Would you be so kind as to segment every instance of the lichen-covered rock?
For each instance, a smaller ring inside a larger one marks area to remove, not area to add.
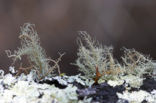
[[[14,68],[12,67],[9,74],[4,75],[4,71],[0,71],[0,103],[130,103],[134,102],[135,103],[139,103],[147,101],[147,103],[155,103],[156,99],[156,92],[155,88],[154,79],[151,77],[147,78],[142,82],[137,83],[137,81],[136,77],[127,75],[127,78],[126,75],[122,78],[117,78],[114,80],[105,81],[101,83],[97,84],[94,84],[94,81],[86,78],[80,75],[72,76],[57,76],[50,78],[46,78],[40,81],[36,81],[34,76],[36,72],[32,71],[27,75],[23,74],[17,77],[13,75],[14,73]],[[127,84],[131,85],[130,91],[126,90],[127,88]],[[137,87],[137,89],[134,88]],[[142,85],[141,87],[139,86]]]
[[[0,103],[77,103],[78,101],[78,97],[76,92],[77,88],[78,87],[73,86],[72,84],[68,84],[66,88],[62,89],[55,87],[55,85],[52,85],[44,83],[42,84],[34,81],[33,74],[33,72],[30,72],[30,74],[26,75],[23,74],[18,77],[16,77],[11,74],[10,73],[3,76],[4,77],[0,79]]]

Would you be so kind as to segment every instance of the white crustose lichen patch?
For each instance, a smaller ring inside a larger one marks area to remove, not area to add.
[[[129,103],[142,103],[145,99],[147,102],[148,103],[156,103],[156,90],[155,90],[150,93],[146,92],[147,91],[139,90],[141,91],[136,91],[129,93],[131,92],[125,91],[122,95],[121,93],[117,93],[118,97],[129,101]]]
[[[122,80],[116,81],[118,80],[114,81],[116,80],[112,81],[114,80],[110,80],[107,82],[110,86],[114,87],[120,85],[121,85],[125,82]]]
[[[138,77],[133,75],[125,75],[127,76],[123,76],[122,75],[121,80],[125,80],[127,84],[131,85],[129,86],[135,88],[140,88],[140,87],[143,83],[143,78]]]
[[[34,81],[33,76],[33,72],[29,72],[31,73],[28,75],[26,75],[22,74],[21,76],[17,77],[15,77],[11,74],[7,74],[3,76],[4,77],[0,79],[0,103],[76,103],[78,102],[77,93],[76,94],[77,87],[74,86],[70,84],[69,83],[65,89],[60,89],[54,86],[55,85],[50,85],[43,83],[45,84],[40,84]]]
[[[62,89],[59,88],[54,86],[55,85],[50,85],[45,83],[43,84],[38,83],[34,81],[34,71],[32,71],[27,75],[21,74],[20,76],[16,77],[9,73],[9,74],[4,75],[2,71],[1,70],[0,87],[0,103],[90,103],[92,99],[93,98],[85,98],[82,100],[78,100],[78,96],[76,92],[76,91],[78,88],[77,87],[72,85],[73,82],[76,82],[82,84],[80,85],[88,86],[92,86],[90,85],[94,82],[80,75],[72,76],[64,76],[60,77],[58,76],[51,78],[52,81],[54,79],[58,81],[60,84],[68,86],[66,88]],[[141,90],[139,91],[135,91],[131,92],[125,91],[122,93],[117,93],[117,95],[120,99],[124,99],[129,101],[129,103],[140,103],[144,100],[148,101],[148,103],[155,103],[156,99],[156,90],[154,90],[150,93],[149,93],[145,91]],[[127,76],[130,78],[128,80],[125,78],[113,80],[110,80],[107,82],[109,85],[115,87],[113,86],[122,85],[125,80],[127,84],[128,83],[132,85],[131,82],[135,80],[130,76]],[[14,68],[12,68],[12,71],[14,71]],[[133,84],[136,86],[137,86],[135,83]],[[46,78],[49,79],[50,79],[50,78]]]

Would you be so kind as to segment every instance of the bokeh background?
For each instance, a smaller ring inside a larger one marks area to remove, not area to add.
[[[11,63],[11,61],[6,55],[4,51],[8,49],[13,50],[17,49],[18,46],[20,46],[20,42],[18,38],[20,32],[20,28],[24,23],[28,22],[32,23],[36,25],[36,29],[40,37],[42,46],[46,51],[48,56],[54,59],[58,58],[58,52],[66,52],[66,54],[63,58],[60,64],[62,72],[66,72],[69,76],[78,73],[75,66],[70,65],[70,63],[74,62],[76,58],[76,54],[78,47],[76,41],[78,35],[77,31],[87,31],[90,35],[94,37],[98,40],[104,45],[114,45],[114,56],[119,59],[122,54],[121,47],[134,48],[139,51],[145,54],[149,54],[154,59],[156,59],[156,0],[0,0],[0,68],[7,71]]]

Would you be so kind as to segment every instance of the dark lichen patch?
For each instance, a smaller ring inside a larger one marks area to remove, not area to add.
[[[146,91],[149,92],[150,92],[155,89],[156,89],[156,80],[155,82],[154,78],[150,77],[145,77],[147,78],[143,81],[143,85],[139,88]]]
[[[12,98],[16,97],[16,95],[13,95]]]
[[[90,98],[90,97],[92,98],[92,102],[108,103],[116,103],[118,100],[118,98],[116,94],[118,92],[122,93],[125,89],[124,85],[122,85],[114,87],[111,86],[106,83],[100,83],[102,84],[94,85],[91,87],[90,87],[83,89],[78,89],[77,92],[79,99],[84,99],[84,97]]]
[[[88,87],[83,85],[82,84],[77,82],[78,81],[69,82],[71,83],[67,82],[66,86],[65,84],[61,84],[57,79],[45,79],[38,82],[41,84],[45,83],[51,85],[55,85],[55,87],[58,87],[60,89],[65,89],[66,88],[68,84],[72,84],[72,85],[77,87],[79,89],[83,89]]]
[[[9,89],[9,85],[4,83],[3,80],[0,84],[4,89]]]
[[[129,91],[128,89],[129,92],[139,91],[140,89],[139,88],[135,88],[131,87]]]
[[[149,103],[145,100],[144,100],[140,103]]]
[[[38,98],[42,98],[44,94],[45,93],[40,93],[40,96],[39,94]]]
[[[61,84],[56,80],[55,79],[49,80],[48,79],[46,80],[39,81],[40,84],[44,84],[45,83],[51,85],[55,85],[55,87],[58,87],[60,89],[64,89],[68,86],[66,85]]]
[[[69,84],[72,84],[78,88],[79,89],[83,89],[87,87],[75,81]]]

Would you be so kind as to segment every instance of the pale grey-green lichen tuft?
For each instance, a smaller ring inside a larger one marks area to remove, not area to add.
[[[14,63],[18,60],[21,60],[24,55],[26,55],[30,64],[32,67],[36,72],[36,77],[37,79],[41,79],[47,76],[52,76],[53,73],[56,68],[59,69],[59,65],[58,64],[61,59],[61,58],[63,55],[64,54],[60,54],[60,56],[56,61],[51,59],[47,57],[45,51],[40,45],[40,40],[37,33],[34,29],[34,25],[29,23],[25,23],[21,28],[21,32],[19,37],[21,41],[21,47],[14,51],[13,55],[10,50],[6,50],[6,51],[8,57],[13,59],[13,63]],[[49,63],[52,62],[55,64],[52,66],[50,66]]]
[[[84,73],[87,78],[93,78],[98,79],[95,77],[100,76],[100,78],[107,80],[120,78],[122,76],[126,74],[131,75],[138,76],[136,77],[142,78],[144,74],[151,74],[153,70],[153,67],[151,59],[149,57],[142,54],[138,52],[133,49],[128,49],[124,48],[124,55],[122,58],[122,64],[117,61],[113,56],[113,48],[110,46],[103,46],[97,41],[91,38],[90,35],[83,31],[80,32],[80,37],[78,40],[79,48],[77,54],[78,57],[75,64],[74,65],[78,66],[79,70]]]
[[[107,78],[112,78],[112,77],[117,75],[118,73],[118,68],[120,67],[120,63],[119,65],[116,60],[115,61],[112,54],[113,50],[113,47],[111,46],[109,47],[100,45],[99,42],[91,38],[90,35],[83,31],[81,31],[80,34],[80,38],[78,40],[79,47],[77,55],[78,57],[75,64],[74,65],[78,66],[79,70],[84,73],[87,78],[94,78],[96,73],[96,68],[98,68],[99,72],[104,75],[101,76],[106,79]],[[111,73],[108,73],[109,72]]]
[[[154,66],[151,59],[150,60],[149,56],[146,56],[139,52],[134,49],[128,49],[124,48],[124,56],[122,58],[125,68],[125,72],[128,74],[131,74],[139,77],[143,77],[144,74],[147,74],[152,75],[152,74],[154,67]]]

